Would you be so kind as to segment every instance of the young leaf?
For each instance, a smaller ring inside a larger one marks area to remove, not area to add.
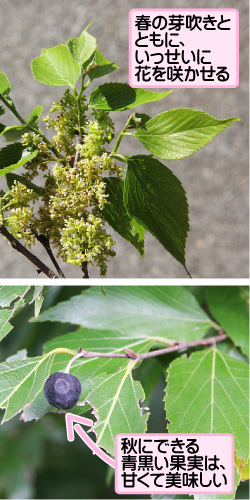
[[[27,163],[38,155],[39,150],[34,148],[30,146],[25,146],[20,143],[11,144],[0,150],[0,177],[12,171],[17,169]]]
[[[187,234],[189,230],[188,205],[185,192],[180,181],[167,167],[157,160],[149,156],[139,155],[134,156],[127,156],[126,159],[128,168],[126,174],[124,196],[124,202],[130,216],[133,217],[158,239],[158,240],[170,254],[186,268],[185,257],[185,249]]]
[[[222,120],[217,119],[202,111],[184,108],[174,109],[159,114],[150,119],[144,126],[133,132],[126,132],[126,135],[130,135],[138,138],[145,148],[151,153],[163,159],[176,160],[189,156],[204,146],[210,141],[219,133],[234,122],[240,120],[236,117]]]
[[[42,113],[43,109],[43,106],[39,105],[37,105],[33,110],[30,115],[27,121],[27,123],[31,126],[35,126],[38,122]]]
[[[147,414],[142,414],[143,411],[138,404],[145,399],[144,392],[140,383],[132,378],[130,362],[127,367],[109,376],[100,376],[93,379],[92,383],[93,389],[87,397],[87,401],[93,406],[97,421],[91,429],[97,436],[97,445],[100,446],[110,453],[114,455],[115,447],[115,435],[119,433],[146,433],[146,428]]]
[[[62,44],[58,45],[58,46],[47,49],[42,49],[42,54],[38,58],[33,60],[31,64],[32,73],[35,79],[44,84],[52,86],[64,86],[68,85],[72,87],[74,86],[80,75],[80,67],[78,63],[71,54],[67,46]]]
[[[129,216],[123,201],[124,181],[121,179],[112,177],[110,178],[104,178],[106,185],[106,194],[108,194],[108,203],[104,207],[102,214],[104,218],[110,226],[135,247],[143,257],[144,255],[144,228]]]
[[[34,358],[28,358],[24,360],[15,360],[6,362],[0,364],[0,408],[6,408],[6,410],[2,423],[10,419],[24,408],[28,404],[32,402],[36,395],[42,388],[45,380],[48,376],[55,353],[50,353],[43,356]]]
[[[249,355],[249,292],[247,287],[232,286],[215,286],[213,287],[207,287],[206,292],[209,306],[213,315],[237,347],[238,345],[244,354]]]
[[[131,88],[127,83],[106,83],[96,88],[92,93],[89,100],[89,105],[98,109],[113,111],[120,111],[132,108],[144,103],[161,100],[172,92],[171,91],[163,92],[153,92],[138,88],[137,89]]]
[[[10,82],[9,81],[6,75],[2,72],[0,72],[0,94],[4,95],[3,96],[3,97],[7,97],[9,95],[11,88]],[[2,114],[1,112],[0,114]]]
[[[78,63],[82,66],[92,56],[96,48],[96,38],[92,36],[85,31],[84,30],[79,37],[75,38],[71,38],[67,43],[67,45],[71,54]]]
[[[105,58],[102,54],[97,48],[94,54],[94,57],[91,62],[91,66],[93,66],[97,65],[97,68],[90,71],[89,71],[88,75],[91,81],[93,81],[93,79],[101,77],[114,71],[119,68],[119,66]]]
[[[211,321],[198,304],[192,294],[183,287],[161,286],[157,287],[137,286],[125,286],[108,287],[106,296],[103,295],[99,287],[92,287],[70,300],[57,305],[40,314],[38,321],[56,321],[77,324],[89,328],[117,330],[125,334],[148,338],[155,338],[171,343],[175,340],[195,340],[203,337],[212,325]]]
[[[4,108],[1,106],[0,107],[0,116],[4,114],[5,112]]]
[[[234,437],[234,444],[238,458],[247,458],[249,454],[248,438],[249,434],[248,427],[248,410],[249,406],[248,395],[248,364],[232,358],[214,348],[193,353],[190,359],[184,356],[173,361],[168,370],[168,382],[165,399],[167,419],[171,419],[170,432],[195,433],[232,433]]]
[[[11,173],[7,173],[6,175],[6,179],[9,190],[12,186],[15,180],[23,184],[29,188],[29,189],[33,189],[35,193],[36,193],[40,196],[42,196],[45,192],[45,188],[38,186],[32,182],[31,181],[27,181],[23,176],[16,174]]]
[[[2,135],[2,133],[4,130],[4,129],[8,128],[6,126],[1,123],[0,124],[0,135]]]

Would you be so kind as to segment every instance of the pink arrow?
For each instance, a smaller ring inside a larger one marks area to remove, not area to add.
[[[81,438],[91,450],[110,466],[115,468],[115,461],[99,448],[90,438],[87,434],[82,428],[81,425],[85,425],[89,427],[93,425],[93,420],[86,418],[70,413],[65,415],[66,425],[67,438],[70,442],[74,441],[75,436],[73,431],[75,430]],[[79,422],[76,425],[75,422]]]

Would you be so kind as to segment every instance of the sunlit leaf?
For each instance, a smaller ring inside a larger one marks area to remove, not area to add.
[[[31,64],[32,73],[35,79],[44,84],[52,86],[65,86],[67,85],[74,86],[80,75],[80,66],[71,54],[68,47],[65,45],[61,44],[57,46],[47,49],[42,49],[42,54],[38,58],[33,60]]]
[[[96,48],[96,38],[89,34],[84,30],[80,36],[75,38],[71,38],[67,43],[69,50],[71,54],[77,62],[81,65],[88,61],[93,54]]]
[[[248,396],[248,364],[230,357],[214,348],[193,353],[190,358],[184,356],[173,361],[168,369],[168,375],[165,401],[167,418],[172,422],[168,430],[173,433],[181,432],[186,433],[231,433],[234,437],[234,444],[238,458],[247,458],[249,454],[249,448],[248,441],[249,437],[248,420],[249,403]]]
[[[210,141],[219,133],[234,122],[240,120],[237,118],[230,118],[222,120],[217,119],[202,111],[186,108],[179,108],[166,111],[155,116],[145,123],[145,125],[134,132],[126,132],[127,135],[137,137],[146,149],[151,153],[162,159],[177,160],[190,155],[204,146]]]
[[[9,95],[11,88],[10,82],[9,81],[6,75],[2,72],[0,72],[0,93],[1,95],[2,93],[3,97],[7,97]],[[3,114],[2,111],[0,114]]]

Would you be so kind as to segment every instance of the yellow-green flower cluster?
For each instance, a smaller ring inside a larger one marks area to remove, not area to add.
[[[33,189],[30,189],[25,185],[18,181],[14,181],[9,194],[2,201],[2,212],[8,211],[8,215],[5,219],[2,214],[2,216],[6,225],[17,239],[23,238],[26,245],[30,247],[35,241],[33,229],[35,219],[34,210],[32,205],[38,200],[38,196]]]
[[[62,231],[60,241],[61,245],[61,249],[59,253],[68,263],[80,265],[84,262],[88,262],[95,263],[100,269],[101,275],[105,275],[107,270],[107,260],[109,256],[113,256],[116,254],[112,249],[114,242],[111,237],[104,229],[102,220],[94,215],[88,214],[86,220],[82,218],[80,219],[69,218],[66,222]]]
[[[78,133],[79,135],[78,116],[78,109],[76,99],[73,94],[71,94],[68,88],[64,93],[62,98],[59,103],[54,101],[49,113],[57,113],[56,119],[53,119],[50,114],[43,120],[46,122],[47,128],[51,128],[58,133],[53,138],[52,142],[59,152],[65,153],[68,155],[74,154],[74,145],[73,140]],[[81,101],[81,108],[83,113],[87,107],[84,103],[86,99],[82,96]]]
[[[108,258],[116,254],[112,249],[114,242],[105,229],[102,212],[108,200],[104,176],[123,176],[123,170],[105,150],[104,145],[112,140],[114,135],[114,125],[108,113],[102,110],[93,110],[91,119],[87,119],[85,114],[87,110],[84,96],[80,100],[80,107],[82,114],[79,126],[79,103],[71,92],[67,89],[60,102],[54,103],[50,111],[58,113],[54,120],[50,114],[45,120],[47,127],[57,131],[51,142],[57,150],[59,158],[44,175],[45,183],[43,193],[38,196],[33,189],[29,189],[25,184],[29,184],[40,171],[46,171],[50,162],[55,160],[40,134],[30,133],[23,134],[22,143],[28,146],[35,145],[39,150],[38,156],[25,165],[26,171],[23,177],[23,184],[15,181],[8,196],[4,195],[2,202],[2,213],[5,224],[11,228],[13,234],[18,238],[24,238],[25,244],[29,246],[35,242],[35,234],[50,234],[50,243],[57,248],[59,256],[68,263],[81,266],[85,262],[98,265],[103,276],[106,272]],[[35,214],[33,208],[33,203],[39,200],[39,204]]]

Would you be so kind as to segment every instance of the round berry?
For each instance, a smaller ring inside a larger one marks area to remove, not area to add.
[[[81,386],[80,382],[77,377],[73,375],[68,373],[58,372],[54,372],[49,376],[45,382],[44,389],[44,393],[47,400],[50,405],[60,409],[69,409],[75,406],[79,399],[81,392]]]

